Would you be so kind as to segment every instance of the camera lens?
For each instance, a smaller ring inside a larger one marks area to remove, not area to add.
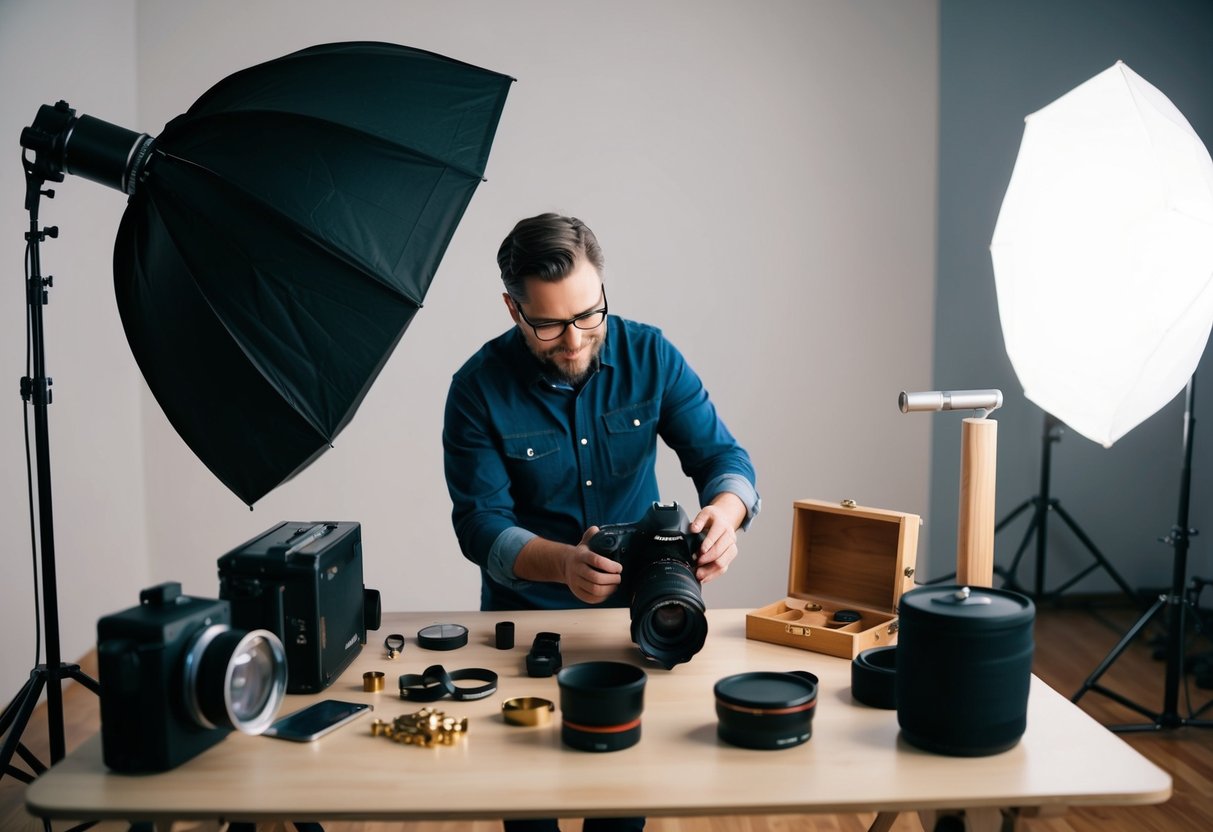
[[[632,637],[644,655],[660,663],[668,669],[691,658],[703,647],[707,633],[707,624],[700,586],[690,566],[679,560],[661,560],[649,565],[637,582],[631,605]]]
[[[224,727],[233,728],[247,734],[260,734],[270,726],[283,700],[286,684],[286,662],[284,649],[276,634],[266,630],[240,631],[221,625],[214,625],[204,630],[191,645],[185,657],[184,697],[187,713],[199,725],[206,728]]]

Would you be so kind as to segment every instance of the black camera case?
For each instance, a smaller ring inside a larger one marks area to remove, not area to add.
[[[380,621],[379,592],[364,587],[360,523],[354,522],[285,522],[281,523],[218,559],[220,597],[231,604],[233,626],[245,629],[263,628],[275,633],[283,643],[287,658],[287,692],[293,694],[317,693],[328,687],[360,652],[368,630],[378,629]]]
[[[109,769],[126,774],[169,770],[221,741],[233,730],[228,727],[201,727],[187,711],[182,669],[186,653],[198,632],[214,625],[231,625],[229,606],[225,601],[181,596],[179,584],[166,584],[143,591],[140,605],[101,618],[97,626],[103,761]]]

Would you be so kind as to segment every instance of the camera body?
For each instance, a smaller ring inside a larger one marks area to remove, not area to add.
[[[587,544],[592,551],[623,565],[620,590],[630,597],[632,637],[645,656],[670,668],[689,659],[703,646],[707,631],[700,585],[695,575],[698,552],[705,535],[691,532],[688,518],[679,504],[654,502],[638,522],[603,525]]]
[[[263,628],[277,634],[285,647],[288,667],[287,692],[293,694],[316,693],[328,687],[360,652],[368,630],[378,629],[380,620],[379,592],[364,588],[360,523],[354,522],[285,522],[276,526],[218,559],[220,598],[231,603],[233,624],[244,629]]]
[[[680,564],[693,570],[697,562],[697,553],[705,535],[690,532],[689,521],[683,509],[677,502],[667,503],[654,502],[641,519],[632,523],[608,524],[601,526],[588,545],[592,551],[616,561],[623,566],[621,591],[635,592],[637,582],[643,580],[644,567],[664,561]]]
[[[275,635],[262,631],[248,633],[231,628],[230,606],[224,601],[183,596],[180,583],[170,582],[140,592],[140,605],[101,618],[97,624],[103,761],[108,768],[126,774],[169,770],[219,742],[235,729],[256,734],[268,727],[283,698],[286,672],[285,655]]]

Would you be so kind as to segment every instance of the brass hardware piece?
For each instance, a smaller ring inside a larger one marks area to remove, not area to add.
[[[845,508],[855,508],[857,505],[856,501],[850,498],[841,500],[840,505]]]
[[[537,697],[518,697],[505,700],[502,705],[502,712],[504,720],[510,724],[526,726],[536,726],[549,724],[555,706],[552,701]]]
[[[377,692],[384,690],[385,680],[385,674],[381,671],[369,671],[363,674],[363,690],[366,692]]]
[[[888,628],[888,632],[891,636],[897,633],[899,629],[899,622],[895,620],[889,624]]]
[[[811,635],[811,627],[805,625],[787,624],[785,626],[785,630],[788,634],[807,637]]]
[[[907,566],[904,570],[904,574],[907,578],[911,578],[915,573],[915,568],[912,566]]]
[[[466,718],[460,719],[446,716],[444,712],[426,706],[415,713],[398,716],[390,723],[384,720],[374,719],[370,727],[372,736],[383,736],[402,744],[419,745],[425,747],[432,747],[436,745],[454,745],[457,739],[468,732],[468,722]]]

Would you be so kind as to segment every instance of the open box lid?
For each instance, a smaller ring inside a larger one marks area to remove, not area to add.
[[[912,588],[921,518],[915,514],[859,506],[848,500],[837,503],[805,499],[794,501],[788,592],[790,597],[894,613],[902,593]]]

